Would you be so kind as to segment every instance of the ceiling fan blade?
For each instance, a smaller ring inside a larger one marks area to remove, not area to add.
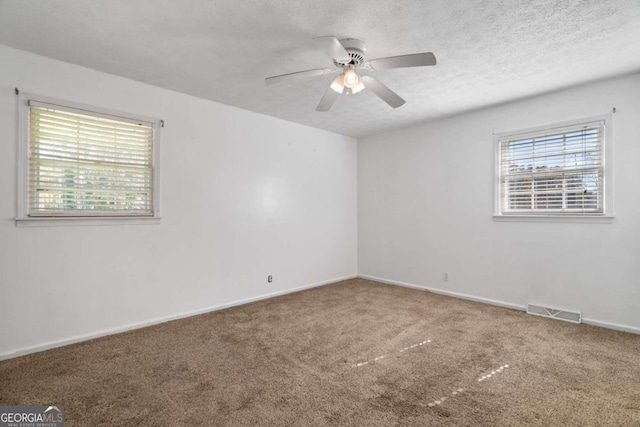
[[[330,53],[333,59],[339,62],[348,62],[352,60],[348,53],[336,37],[332,36],[322,36],[320,37],[315,37],[313,40],[323,45],[326,51]]]
[[[374,78],[370,76],[361,76],[361,79],[365,87],[365,88],[369,89],[376,95],[388,104],[393,108],[396,108],[401,106],[407,102],[394,92]]]
[[[334,82],[327,89],[323,97],[316,108],[316,111],[324,112],[329,110],[333,104],[342,93],[344,93],[344,86],[340,83],[341,76],[340,76],[334,80]],[[342,92],[336,92],[333,87],[339,87]]]
[[[290,73],[265,78],[265,83],[268,84],[279,83],[279,82],[287,80],[291,78],[307,76],[315,76],[329,74],[333,72],[337,71],[337,69],[318,69],[308,70]]]
[[[406,55],[375,59],[368,62],[369,68],[376,69],[402,68],[406,67],[429,66],[436,65],[437,62],[435,56],[430,52]]]

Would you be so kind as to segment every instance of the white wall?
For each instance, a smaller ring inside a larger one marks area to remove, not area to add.
[[[584,317],[592,322],[606,322],[640,332],[640,75],[633,75],[478,111],[359,140],[358,144],[359,274],[498,301],[518,306],[533,302],[564,308],[582,310]],[[494,156],[493,133],[527,128],[610,113],[615,105],[617,112],[613,117],[614,191],[615,222],[611,224],[494,222],[492,218],[494,203]],[[443,272],[450,272],[450,282],[443,282]]]
[[[215,103],[0,46],[0,247],[0,357],[161,319],[357,274],[357,144],[354,139]],[[27,92],[166,120],[161,143],[161,198],[163,219],[159,225],[70,226],[17,228],[13,219],[16,212],[16,99],[14,87]],[[274,283],[267,284],[267,275],[274,275]]]

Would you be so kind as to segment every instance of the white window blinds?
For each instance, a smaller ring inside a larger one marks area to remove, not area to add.
[[[154,156],[154,124],[43,103],[29,101],[28,159],[28,216],[153,216]]]
[[[525,135],[502,136],[499,141],[499,197],[500,215],[516,214],[562,214],[598,215],[604,213],[604,122],[597,121]]]

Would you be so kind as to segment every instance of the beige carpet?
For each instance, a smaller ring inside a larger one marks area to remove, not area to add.
[[[0,363],[0,404],[63,404],[68,426],[251,426],[255,425],[296,426],[342,425],[347,426],[519,426],[589,426],[640,425],[640,336],[535,317],[523,313],[413,290],[356,279],[289,295],[5,361]]]

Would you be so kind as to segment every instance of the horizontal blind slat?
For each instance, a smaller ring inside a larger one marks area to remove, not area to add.
[[[147,151],[153,145],[153,137],[136,139],[128,138],[99,137],[101,136],[86,135],[78,133],[73,135],[56,132],[50,132],[41,130],[39,131],[30,132],[32,142],[35,143],[47,142],[51,144],[71,145],[82,146],[90,146],[110,148],[116,147],[133,151]]]
[[[38,109],[57,114],[64,114],[86,119],[101,120],[107,122],[115,122],[124,125],[128,124],[153,126],[151,121],[145,119],[133,118],[126,115],[117,115],[86,110],[53,103],[37,101],[38,100],[29,100],[28,104],[31,109]]]

